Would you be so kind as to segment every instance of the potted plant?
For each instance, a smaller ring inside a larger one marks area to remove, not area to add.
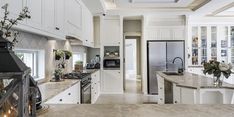
[[[83,69],[83,61],[76,61],[75,66],[75,71],[82,71]]]
[[[65,53],[64,55],[64,51],[60,50],[56,50],[55,53],[55,59],[58,60],[59,60],[64,57]]]
[[[214,60],[210,60],[209,62],[204,62],[203,66],[204,68],[203,73],[205,74],[209,73],[207,74],[213,75],[214,83],[214,85],[219,87],[223,85],[222,84],[224,77],[227,79],[228,79],[232,72],[231,69],[232,71],[232,66],[229,62],[229,64],[227,64],[223,62],[219,62]]]
[[[56,69],[54,72],[54,79],[57,81],[61,79],[62,73],[62,69]]]
[[[72,52],[67,50],[64,50],[65,58],[66,60],[70,59],[71,56],[72,58]]]

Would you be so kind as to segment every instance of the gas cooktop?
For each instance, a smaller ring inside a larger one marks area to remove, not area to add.
[[[90,73],[86,73],[76,72],[71,72],[73,73],[69,73],[64,75],[64,79],[81,79],[85,78],[85,77],[90,75]]]

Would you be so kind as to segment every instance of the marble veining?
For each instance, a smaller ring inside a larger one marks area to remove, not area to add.
[[[74,80],[70,79],[65,80],[60,82],[47,82],[39,85],[39,88],[41,92],[42,96],[42,101],[45,102],[47,101],[58,94],[62,92],[71,87],[77,83],[81,81],[77,79]]]
[[[167,75],[162,72],[155,72],[159,75],[166,80],[174,83],[178,86],[183,87],[198,89],[203,88],[217,88],[213,84],[213,79],[211,78],[200,75],[190,73],[186,72],[182,75]],[[224,82],[222,86],[218,88],[221,88],[234,89],[234,85],[232,84],[231,84]]]
[[[234,117],[234,105],[168,105],[146,104],[135,104],[131,105],[127,104],[123,105],[117,104],[119,105],[109,104],[101,105],[50,105],[49,111],[40,115],[37,116],[42,117],[67,117],[65,116],[74,117]]]

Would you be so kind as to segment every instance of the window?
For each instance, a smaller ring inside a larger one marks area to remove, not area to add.
[[[87,66],[86,65],[86,53],[73,53],[73,68],[74,70],[75,63],[78,61],[83,61],[83,67]]]
[[[26,50],[28,51],[24,50],[16,50],[15,52],[18,57],[29,67],[30,67],[31,71],[31,76],[35,78],[38,78],[39,77],[38,72],[38,51],[32,51]]]

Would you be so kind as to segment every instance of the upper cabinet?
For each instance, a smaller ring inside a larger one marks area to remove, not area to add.
[[[189,37],[190,39],[188,40],[189,56],[190,66],[201,66],[204,61],[214,60],[221,61],[234,64],[234,49],[232,37],[233,37],[234,31],[232,26],[191,26],[189,32]]]
[[[67,33],[69,36],[73,36],[80,39],[82,38],[82,8],[81,1],[79,0],[66,0],[65,5],[65,12],[66,16],[65,14],[66,20],[65,18]]]
[[[120,33],[121,35],[120,31],[121,31],[120,25],[121,27],[120,22],[120,18],[118,16],[114,17],[110,17],[106,16],[105,17],[101,17],[101,24],[100,22],[101,29],[100,27],[101,31],[101,44],[115,44],[119,45],[121,40],[121,36]]]
[[[21,30],[37,34],[42,35],[56,39],[65,40],[65,36],[71,36],[77,38],[81,40],[85,46],[93,47],[94,46],[93,29],[93,16],[89,9],[85,6],[81,0],[26,0],[1,0],[0,5],[2,6],[7,3],[9,4],[8,11],[9,9],[10,14],[10,18],[16,18],[25,6],[29,8],[31,19],[27,19],[22,22],[19,22],[19,25],[15,26],[15,28]],[[2,19],[3,15],[3,10],[1,10],[0,12],[0,16]]]
[[[86,46],[90,47],[94,47],[94,31],[93,26],[94,28],[93,21],[93,16],[91,12],[89,10],[85,5],[83,5],[82,18],[82,36],[83,44]]]
[[[41,29],[42,27],[42,7],[43,9],[42,4],[42,0],[26,0],[26,5],[24,5],[28,7],[30,12],[31,18],[27,20],[27,25],[34,28]],[[20,1],[22,0],[17,0]]]

